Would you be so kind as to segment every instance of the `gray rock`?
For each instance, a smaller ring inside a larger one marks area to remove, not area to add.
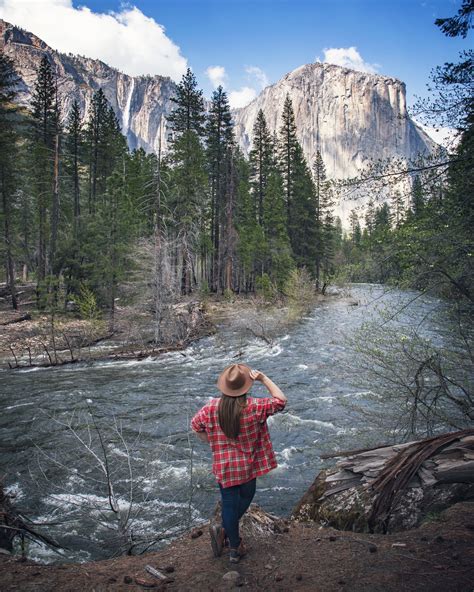
[[[231,584],[236,585],[240,582],[241,578],[239,572],[235,571],[229,571],[224,574],[222,578],[225,581]]]

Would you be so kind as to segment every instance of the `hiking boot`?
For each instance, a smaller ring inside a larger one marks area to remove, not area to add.
[[[215,557],[220,557],[224,546],[225,538],[225,531],[222,526],[218,525],[211,525],[209,530],[210,534],[211,544],[214,556]]]
[[[247,553],[247,550],[242,540],[242,538],[240,538],[240,543],[238,548],[237,549],[233,548],[230,548],[229,562],[233,563],[238,563],[243,556]]]

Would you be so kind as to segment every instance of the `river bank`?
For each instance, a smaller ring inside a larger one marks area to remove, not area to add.
[[[314,523],[290,523],[281,533],[263,533],[248,539],[249,553],[236,565],[229,564],[226,554],[217,559],[212,556],[207,524],[186,533],[161,551],[134,557],[128,557],[78,564],[44,565],[0,555],[0,588],[5,592],[15,591],[30,592],[104,591],[128,592],[146,589],[183,592],[233,590],[265,591],[338,592],[471,592],[474,578],[474,503],[464,502],[456,505],[415,529],[391,535],[362,534],[323,528]],[[152,577],[145,568],[148,564],[167,576],[166,584]]]
[[[154,358],[164,353],[183,350],[193,342],[214,333],[217,325],[225,323],[234,325],[240,329],[247,327],[250,335],[269,342],[280,332],[295,322],[320,302],[342,295],[338,290],[325,296],[315,293],[306,302],[289,304],[287,299],[282,298],[273,303],[268,303],[254,295],[235,295],[230,299],[214,295],[199,299],[187,298],[171,307],[174,326],[173,337],[158,346],[154,339],[154,320],[151,313],[132,306],[116,306],[113,329],[107,321],[98,316],[93,319],[80,318],[76,312],[62,312],[52,315],[32,308],[31,285],[29,290],[19,292],[28,295],[29,299],[16,312],[3,305],[0,309],[0,368],[14,369],[68,365],[81,362],[91,362],[109,360],[139,360],[149,357]]]

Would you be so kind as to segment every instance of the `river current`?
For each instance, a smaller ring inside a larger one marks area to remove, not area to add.
[[[352,353],[345,340],[367,320],[380,318],[381,309],[393,309],[412,299],[415,293],[364,284],[351,286],[351,295],[360,305],[351,307],[347,299],[332,298],[316,306],[311,313],[268,345],[259,339],[245,337],[234,327],[224,325],[217,334],[196,342],[182,352],[174,352],[152,360],[109,362],[0,373],[0,436],[2,451],[0,469],[9,492],[16,494],[16,504],[38,522],[49,522],[48,532],[67,547],[66,558],[76,561],[108,557],[115,533],[106,527],[109,511],[107,493],[93,451],[100,457],[101,447],[93,421],[101,431],[112,477],[124,514],[131,506],[132,536],[139,538],[147,533],[171,536],[187,526],[207,520],[219,496],[211,469],[209,448],[189,433],[189,419],[210,397],[218,395],[215,384],[219,372],[237,359],[264,372],[278,383],[289,399],[286,410],[268,420],[279,467],[259,480],[255,502],[274,514],[287,515],[322,467],[321,453],[385,442],[386,434],[353,414],[347,402],[363,399],[366,393],[355,385]],[[413,314],[426,322],[435,336],[440,302],[427,296],[413,300],[410,319],[399,314],[394,323],[412,322]],[[45,547],[31,545],[29,555],[45,561],[64,560]],[[265,388],[257,383],[251,394],[265,396]]]

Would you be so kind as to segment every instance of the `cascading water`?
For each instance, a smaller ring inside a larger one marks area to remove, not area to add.
[[[131,77],[131,80],[128,94],[124,110],[122,116],[122,134],[127,137],[129,129],[130,117],[131,103],[132,97],[134,90],[135,85],[135,81],[134,77]]]

